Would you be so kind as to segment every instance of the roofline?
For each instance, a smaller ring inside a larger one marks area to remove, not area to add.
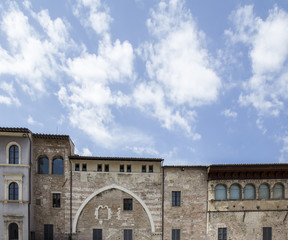
[[[34,133],[32,134],[34,138],[49,139],[68,140],[66,139],[70,140],[70,136],[69,135],[65,135],[51,134],[44,134]]]
[[[161,162],[165,159],[159,158],[145,158],[127,157],[109,157],[91,156],[86,156],[72,155],[74,156],[69,156],[69,159],[72,160],[92,160],[99,161],[103,160],[114,161],[138,161],[155,162]]]
[[[0,132],[11,133],[11,132],[16,133],[33,133],[27,128],[18,128],[4,127],[0,127]]]
[[[163,168],[206,168],[206,169],[210,166],[198,165],[164,165]]]

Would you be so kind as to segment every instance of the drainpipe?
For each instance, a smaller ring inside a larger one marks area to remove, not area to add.
[[[70,159],[69,158],[70,168],[70,229],[69,240],[72,240],[72,164]],[[70,154],[71,156],[71,153]]]
[[[29,133],[26,135],[27,134],[23,134],[23,138],[24,137],[26,138],[28,135],[29,144],[30,142],[29,153],[29,194],[28,211],[28,239],[31,240],[31,223],[30,225],[31,217],[31,212],[30,214],[31,206],[31,200],[32,200],[31,196],[32,190],[31,192],[32,184],[31,178],[32,166],[32,159],[31,161],[32,155],[32,141],[31,141]]]
[[[164,186],[164,167],[162,164],[162,240],[164,240],[164,198],[165,194],[164,189],[165,191]]]

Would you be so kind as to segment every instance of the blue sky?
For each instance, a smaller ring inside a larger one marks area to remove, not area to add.
[[[165,165],[192,165],[288,162],[288,16],[288,1],[215,1],[173,0],[167,1],[137,0],[107,1],[95,0],[57,1],[12,1],[0,2],[0,125],[4,127],[27,127],[34,133],[69,134],[75,145],[77,153],[81,155],[143,157],[163,157]]]

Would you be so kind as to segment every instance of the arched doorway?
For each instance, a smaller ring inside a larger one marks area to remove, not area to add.
[[[13,223],[9,224],[9,240],[16,240],[20,239],[17,237],[19,236],[18,231],[18,225],[16,223]]]

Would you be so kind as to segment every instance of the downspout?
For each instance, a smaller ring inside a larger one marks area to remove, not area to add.
[[[28,239],[31,240],[31,222],[30,224],[31,218],[31,212],[30,214],[31,206],[31,200],[32,200],[31,196],[32,190],[31,192],[32,184],[31,178],[32,166],[32,159],[31,161],[32,155],[32,141],[31,141],[29,133],[27,133],[30,144],[29,153],[29,194],[28,211]]]
[[[70,229],[69,240],[72,240],[72,164],[70,159],[69,158],[70,168]],[[70,154],[71,156],[71,153]]]
[[[164,240],[164,198],[165,194],[164,189],[165,191],[164,186],[164,167],[162,164],[162,240]]]

